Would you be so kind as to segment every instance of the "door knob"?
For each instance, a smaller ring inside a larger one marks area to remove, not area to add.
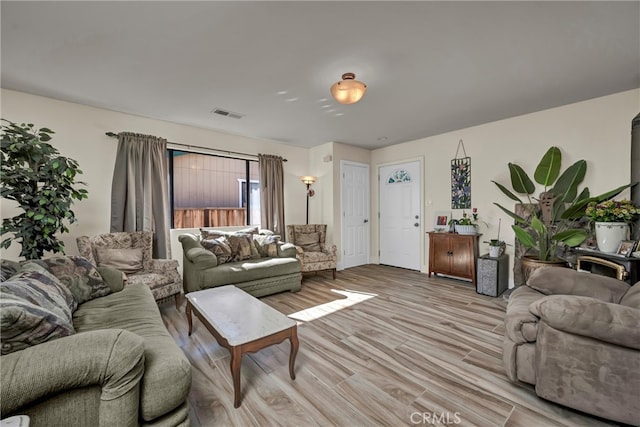
[[[368,223],[369,222],[368,219],[364,219],[364,223]]]
[[[419,223],[415,222],[417,223],[414,223],[415,228],[416,227],[419,227]]]

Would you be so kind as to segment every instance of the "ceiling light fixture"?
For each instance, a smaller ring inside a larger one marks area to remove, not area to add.
[[[367,86],[362,82],[355,80],[355,73],[346,73],[342,75],[342,80],[333,84],[330,90],[333,97],[341,104],[353,104],[358,102],[365,94]]]

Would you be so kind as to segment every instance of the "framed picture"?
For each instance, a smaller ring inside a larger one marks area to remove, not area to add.
[[[622,256],[630,257],[634,250],[637,242],[633,240],[625,240],[621,241],[616,253],[619,255],[624,255]]]
[[[434,231],[446,231],[448,228],[448,223],[450,216],[451,213],[447,211],[437,211],[435,212],[434,221]]]

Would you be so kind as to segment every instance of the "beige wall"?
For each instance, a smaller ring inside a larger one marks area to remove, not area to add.
[[[630,178],[630,135],[631,121],[640,109],[640,90],[629,91],[456,131],[375,150],[371,153],[372,213],[378,212],[378,189],[375,175],[380,164],[411,159],[423,154],[425,179],[424,192],[425,231],[432,230],[434,212],[440,210],[450,211],[450,162],[455,156],[458,140],[463,139],[467,155],[471,157],[472,193],[472,206],[478,208],[480,217],[487,225],[480,225],[481,241],[496,238],[498,219],[502,218],[501,238],[510,243],[514,241],[509,219],[492,202],[508,205],[514,204],[500,192],[491,180],[509,184],[507,162],[519,163],[532,177],[535,167],[546,150],[553,145],[560,147],[563,155],[563,169],[579,159],[586,159],[588,167],[585,183],[595,195],[629,182]],[[378,254],[378,226],[377,215],[372,214],[372,254]],[[428,245],[424,251],[422,270],[427,272]],[[481,244],[480,253],[488,252],[488,244]],[[453,214],[454,218],[460,218],[463,211],[457,209]],[[508,249],[513,263],[513,247]]]
[[[117,141],[104,135],[106,131],[131,131],[161,136],[172,142],[251,154],[266,153],[285,156],[289,160],[285,165],[285,221],[289,224],[304,224],[306,204],[305,187],[299,180],[300,176],[311,174],[319,178],[313,187],[317,193],[310,201],[310,223],[328,223],[330,232],[327,238],[341,249],[340,160],[371,164],[371,246],[372,262],[377,262],[378,244],[378,205],[377,170],[379,165],[424,157],[424,230],[432,229],[434,211],[450,209],[450,160],[454,157],[458,140],[463,138],[467,153],[472,158],[472,206],[479,208],[480,219],[488,224],[481,225],[482,241],[496,236],[498,218],[503,218],[502,237],[510,243],[514,239],[506,218],[492,203],[510,203],[490,181],[508,182],[507,162],[518,162],[528,171],[532,171],[540,158],[549,146],[556,145],[562,149],[565,167],[579,159],[587,160],[588,170],[585,182],[595,194],[630,181],[630,122],[640,109],[640,89],[630,91],[434,136],[372,151],[333,142],[307,149],[126,114],[5,90],[1,92],[2,117],[17,122],[28,122],[57,131],[52,142],[64,155],[77,159],[84,172],[81,178],[88,183],[89,199],[76,204],[75,211],[79,221],[64,238],[68,253],[76,254],[75,236],[109,231],[109,223],[111,179]],[[2,200],[2,217],[13,216],[17,210],[8,201]],[[9,250],[0,252],[3,257],[17,258],[19,247],[15,243]],[[423,249],[422,270],[426,272],[427,249]],[[481,244],[481,253],[487,252],[487,244]],[[453,217],[459,217],[462,211],[456,211]]]
[[[308,150],[264,140],[239,136],[137,116],[110,111],[2,89],[1,94],[2,117],[11,121],[32,123],[39,127],[48,127],[56,132],[51,142],[63,155],[77,160],[84,173],[80,178],[88,184],[89,198],[73,205],[78,221],[70,226],[70,233],[63,236],[67,254],[77,254],[75,238],[81,235],[91,235],[110,231],[110,191],[117,144],[116,140],[105,135],[107,131],[129,131],[160,136],[171,142],[251,154],[262,153],[280,155],[289,159],[284,165],[285,178],[285,220],[289,223],[302,223],[305,219],[305,206],[299,202],[305,198],[305,189],[299,180],[300,176],[308,173]],[[11,202],[3,199],[1,208],[2,218],[15,215],[18,211]],[[16,242],[8,250],[0,252],[1,257],[17,259],[20,249]]]

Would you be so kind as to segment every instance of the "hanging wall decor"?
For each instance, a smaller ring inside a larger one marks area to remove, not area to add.
[[[462,140],[460,140],[457,148],[455,157],[451,162],[451,209],[466,209],[471,208],[471,159],[466,154],[465,148]],[[459,158],[458,154],[461,147],[464,157]]]

